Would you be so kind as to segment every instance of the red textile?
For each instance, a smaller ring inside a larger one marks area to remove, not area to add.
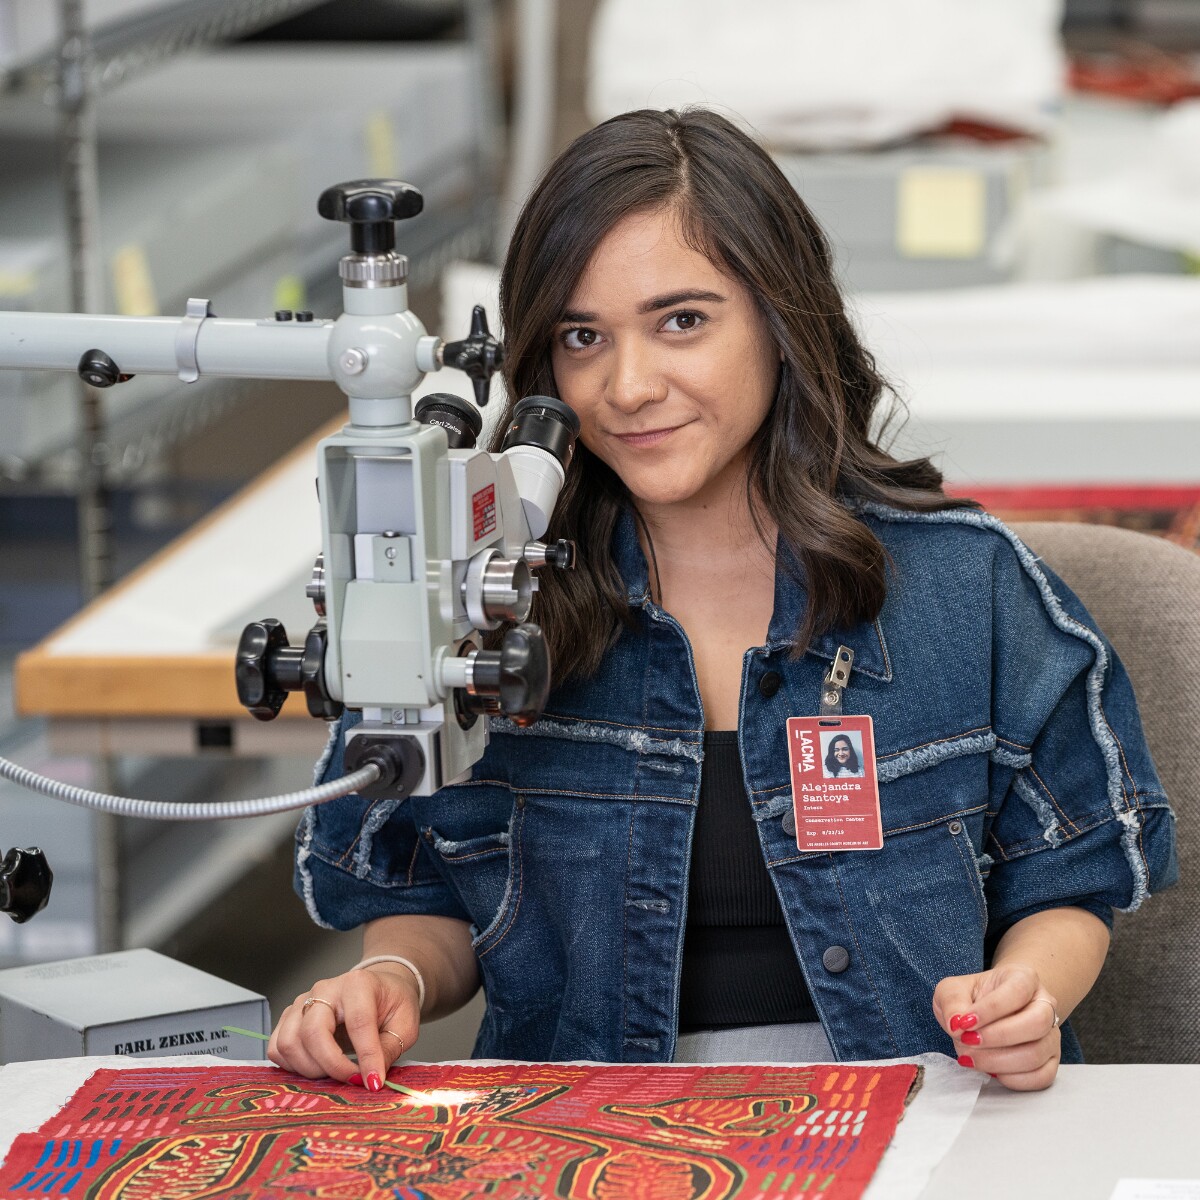
[[[179,1200],[317,1197],[327,1200],[448,1200],[483,1195],[516,1200],[556,1197],[598,1200],[712,1200],[741,1196],[849,1200],[862,1194],[891,1138],[918,1069],[914,1066],[684,1067],[519,1064],[499,1066],[410,1065],[393,1070],[391,1078],[423,1096],[308,1080],[275,1069],[227,1067],[99,1069],[38,1132],[19,1135],[0,1171],[0,1194],[6,1197],[67,1196],[90,1200]]]
[[[993,486],[982,484],[977,486],[955,485],[948,488],[951,494],[970,496],[1007,523],[1027,521],[1068,521],[1114,525],[1160,536],[1186,548],[1200,550],[1200,486],[1193,484],[1165,485],[1021,485]]]

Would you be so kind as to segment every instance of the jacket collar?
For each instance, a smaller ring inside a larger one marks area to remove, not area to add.
[[[853,670],[882,682],[892,682],[892,667],[881,622],[877,619],[846,629],[833,630],[816,638],[806,652],[833,662],[840,644],[855,651]],[[804,570],[782,542],[777,547],[777,565],[773,614],[768,631],[767,651],[791,649],[807,600],[807,594],[801,582]],[[626,507],[619,516],[614,535],[613,548],[614,560],[625,583],[628,602],[635,607],[645,606],[650,600],[649,569],[637,536],[636,520],[630,508]]]
[[[892,667],[882,626],[878,618],[873,621],[860,623],[850,628],[834,629],[816,637],[805,651],[833,663],[839,646],[847,646],[855,655],[852,670],[882,682],[892,682]],[[773,616],[769,626],[767,647],[769,651],[791,649],[795,643],[795,636],[807,604],[807,592],[803,585],[804,569],[781,539],[777,546],[776,559],[777,565]]]
[[[621,509],[614,532],[612,546],[614,560],[620,574],[626,585],[627,600],[631,605],[639,607],[649,602],[650,594],[648,565],[637,535],[637,521],[631,508],[627,505]]]

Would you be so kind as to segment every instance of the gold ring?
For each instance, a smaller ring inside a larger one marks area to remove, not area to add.
[[[379,1031],[381,1035],[386,1033],[396,1039],[399,1044],[399,1053],[403,1054],[405,1050],[405,1042],[400,1036],[390,1029],[382,1028]]]
[[[321,1004],[330,1008],[334,1013],[336,1018],[336,1006],[332,1003],[319,997],[309,996],[303,1003],[301,1007],[303,1016],[314,1004]]]
[[[1057,1028],[1060,1024],[1060,1017],[1056,1007],[1053,1002],[1046,998],[1042,997],[1034,997],[1036,1001],[1048,1004],[1051,1008],[1053,1013],[1053,1022],[1051,1028]]]

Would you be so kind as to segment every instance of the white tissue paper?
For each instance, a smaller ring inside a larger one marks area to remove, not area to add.
[[[684,6],[640,0],[602,0],[590,36],[589,114],[598,121],[629,109],[703,104],[736,115],[777,148],[817,149],[867,147],[897,141],[959,117],[1040,134],[1050,130],[1063,89],[1064,61],[1059,34],[1063,0],[777,0],[691,0]]]
[[[1200,254],[1200,99],[1180,103],[1151,121],[1139,151],[1095,178],[1076,181],[1046,191],[1035,198],[1026,219],[1035,226],[1050,217],[1094,233],[1124,238],[1137,243],[1192,254]]]

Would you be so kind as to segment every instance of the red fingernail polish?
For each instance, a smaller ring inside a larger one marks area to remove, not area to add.
[[[981,1034],[968,1030],[961,1033],[961,1041],[967,1045],[981,1045]]]
[[[354,1073],[346,1080],[347,1084],[355,1086],[361,1086],[363,1083],[363,1079],[360,1073]]]
[[[967,1068],[974,1068],[975,1064],[972,1057],[965,1055],[960,1055],[957,1059],[958,1064]]]
[[[998,1078],[998,1075],[994,1073],[989,1073],[990,1078],[994,1079]]]
[[[965,1029],[973,1028],[977,1024],[978,1020],[977,1014],[973,1013],[969,1013],[961,1017],[960,1022],[960,1028]]]
[[[955,1032],[961,1028],[963,1019],[961,1015],[955,1014],[950,1017],[949,1028],[951,1032]]]
[[[376,1073],[372,1072],[367,1077],[367,1087],[369,1091],[376,1092],[382,1090],[383,1084],[380,1076]]]

